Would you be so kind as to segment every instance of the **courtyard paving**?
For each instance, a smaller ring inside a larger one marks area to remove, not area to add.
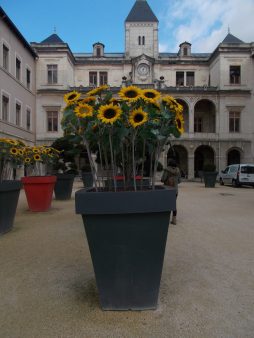
[[[33,213],[28,210],[24,192],[21,192],[14,228],[11,232],[0,237],[0,338],[131,338],[192,338],[226,337],[231,338],[254,338],[254,189],[225,187],[205,188],[202,182],[183,182],[179,187],[178,210],[178,222],[176,226],[170,224],[162,277],[158,309],[154,311],[102,311],[99,304],[92,265],[81,216],[74,213],[74,192],[71,201],[53,201],[51,211],[44,213]],[[82,187],[81,182],[76,181],[74,191]]]

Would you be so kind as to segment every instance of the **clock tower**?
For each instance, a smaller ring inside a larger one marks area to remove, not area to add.
[[[153,12],[150,7],[146,0],[136,0],[130,12],[125,21],[125,54],[126,58],[131,58],[139,56],[143,54],[155,59],[158,58],[158,20]],[[147,71],[147,68],[144,66],[139,66],[138,71],[144,75]]]

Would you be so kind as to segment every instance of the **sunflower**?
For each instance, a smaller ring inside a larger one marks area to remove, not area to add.
[[[77,117],[83,118],[91,116],[93,116],[93,108],[89,105],[85,103],[82,103],[78,105],[74,110],[74,113],[75,111]]]
[[[120,107],[116,106],[112,103],[111,104],[105,105],[103,105],[99,108],[97,117],[104,123],[108,124],[108,123],[112,124],[117,120],[118,120],[121,114],[122,114],[122,109],[121,111]]]
[[[35,154],[33,157],[35,161],[40,161],[41,160],[41,156],[39,154]]]
[[[162,98],[162,103],[169,107],[169,109],[175,113],[176,114],[182,113],[183,111],[183,106],[176,101],[176,99],[169,95],[166,96]]]
[[[148,113],[145,112],[141,109],[143,108],[141,108],[133,110],[129,117],[129,121],[131,125],[135,128],[145,123],[148,119]]]
[[[184,120],[182,115],[178,114],[177,114],[175,118],[175,122],[178,132],[180,132],[181,135],[184,131]]]
[[[9,144],[16,145],[18,144],[18,142],[14,140],[10,139],[6,139],[6,140]]]
[[[29,164],[31,161],[32,160],[28,157],[24,159],[25,164]]]
[[[32,148],[33,153],[37,154],[38,153],[41,151],[37,148],[35,147]]]
[[[86,93],[86,95],[91,96],[97,95],[99,94],[104,90],[108,89],[110,87],[107,85],[103,85],[101,86],[96,88]]]
[[[156,102],[161,96],[161,95],[157,90],[151,89],[146,89],[142,90],[142,97],[143,97],[145,101],[152,103],[156,103]]]
[[[73,91],[64,95],[64,100],[67,104],[68,105],[69,105],[76,102],[79,98],[81,94],[76,91]]]
[[[16,148],[12,148],[11,147],[10,152],[12,155],[17,155],[18,153],[18,149]]]
[[[115,98],[112,98],[108,101],[114,105],[117,105],[121,102],[119,100]]]
[[[142,90],[139,88],[135,86],[127,86],[129,87],[124,87],[119,91],[119,95],[123,100],[131,102],[135,102],[137,100],[142,97]]]
[[[80,105],[81,104],[88,103],[86,104],[91,104],[95,102],[96,101],[96,97],[92,96],[88,96],[88,97],[78,100],[78,104]]]

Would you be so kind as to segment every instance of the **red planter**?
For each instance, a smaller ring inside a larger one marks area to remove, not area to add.
[[[43,212],[48,210],[51,206],[52,197],[55,184],[56,180],[56,176],[29,176],[21,178],[25,192],[28,204],[30,210],[36,212]]]

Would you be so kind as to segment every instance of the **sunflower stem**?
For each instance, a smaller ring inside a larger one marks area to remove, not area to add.
[[[115,174],[114,161],[113,154],[112,139],[112,130],[110,127],[109,132],[109,142],[110,146],[111,162],[113,177],[114,187],[115,193],[116,191],[116,179]]]
[[[137,191],[136,182],[136,175],[135,160],[135,139],[136,135],[135,131],[134,131],[132,139],[132,156],[133,172],[133,177],[134,191]]]
[[[123,176],[124,190],[126,190],[126,185],[125,170],[125,164],[124,159],[125,161],[124,152],[124,143],[121,143],[121,150],[122,162]]]
[[[102,166],[103,161],[102,163],[102,157],[101,144],[99,140],[98,144],[99,150],[99,154],[101,166],[102,168]],[[103,186],[103,179],[101,175],[101,180],[100,185]]]
[[[92,174],[94,183],[95,183],[95,189],[97,193],[98,190],[97,186],[96,171],[94,165],[94,164],[91,153],[89,143],[85,137],[84,136],[83,134],[82,138],[87,151],[88,156],[90,165],[91,167]]]
[[[147,140],[143,139],[143,147],[142,156],[142,160],[141,175],[141,190],[143,190],[143,181],[144,169],[145,155],[145,151],[146,141]]]

